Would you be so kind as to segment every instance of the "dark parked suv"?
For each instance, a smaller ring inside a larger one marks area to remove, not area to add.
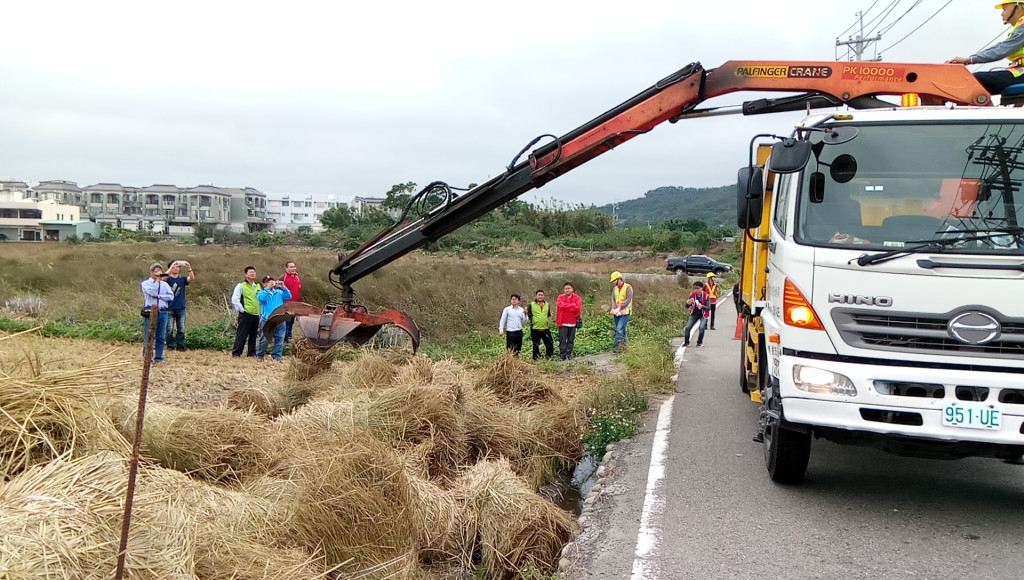
[[[733,266],[724,263],[718,262],[704,255],[693,255],[675,258],[668,258],[666,269],[677,274],[705,274],[708,272],[713,272],[718,275],[724,274],[733,270]]]

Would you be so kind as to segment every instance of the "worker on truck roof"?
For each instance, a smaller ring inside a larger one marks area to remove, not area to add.
[[[994,62],[1006,57],[1010,62],[1010,66],[1006,69],[973,73],[975,77],[990,94],[998,94],[1011,85],[1024,83],[1024,25],[1024,0],[1015,0],[997,3],[994,8],[1001,10],[1002,21],[1013,27],[1007,38],[1001,42],[967,57],[955,57],[946,63],[964,65]]]

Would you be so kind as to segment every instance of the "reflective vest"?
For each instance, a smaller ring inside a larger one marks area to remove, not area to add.
[[[714,304],[717,302],[718,292],[718,288],[717,284],[709,280],[705,286],[707,288],[711,303]]]
[[[549,311],[550,304],[545,301],[543,304],[538,304],[535,300],[529,304],[530,311],[531,325],[534,330],[544,330],[548,329]]]
[[[621,287],[617,287],[613,289],[613,293],[616,307],[618,307],[626,301],[628,294],[628,292],[631,287],[628,283],[624,283]],[[630,303],[624,310],[620,312],[620,315],[631,315],[632,303],[631,301]]]
[[[1011,65],[1007,70],[1016,77],[1024,74],[1024,46],[1007,55],[1007,59],[1011,60]],[[1021,17],[1014,25],[1010,32],[1011,36],[1024,22],[1024,17]]]

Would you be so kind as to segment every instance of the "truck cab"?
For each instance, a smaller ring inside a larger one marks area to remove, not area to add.
[[[760,403],[766,463],[773,480],[794,483],[804,477],[814,436],[841,443],[873,446],[896,454],[944,458],[980,456],[1014,459],[1024,454],[1024,305],[1018,293],[1024,286],[1024,117],[1017,108],[924,107],[810,116],[798,125],[793,138],[761,152],[767,170],[741,170],[738,203],[739,225],[745,229],[742,293],[745,316],[741,387]],[[807,151],[805,164],[781,161],[798,141]]]

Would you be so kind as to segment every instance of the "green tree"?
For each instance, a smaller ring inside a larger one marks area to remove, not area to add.
[[[325,210],[320,219],[321,224],[326,228],[332,230],[342,230],[353,224],[354,220],[354,216],[352,211],[349,207],[339,205]]]
[[[194,234],[199,245],[204,245],[207,239],[214,237],[215,233],[215,228],[212,223],[204,222],[200,222],[194,226]]]
[[[408,182],[393,185],[390,190],[386,193],[385,198],[381,205],[388,210],[395,210],[399,212],[405,209],[417,187],[416,182]]]
[[[694,233],[700,232],[708,229],[707,224],[703,220],[697,219],[688,219],[683,224],[683,230]]]

